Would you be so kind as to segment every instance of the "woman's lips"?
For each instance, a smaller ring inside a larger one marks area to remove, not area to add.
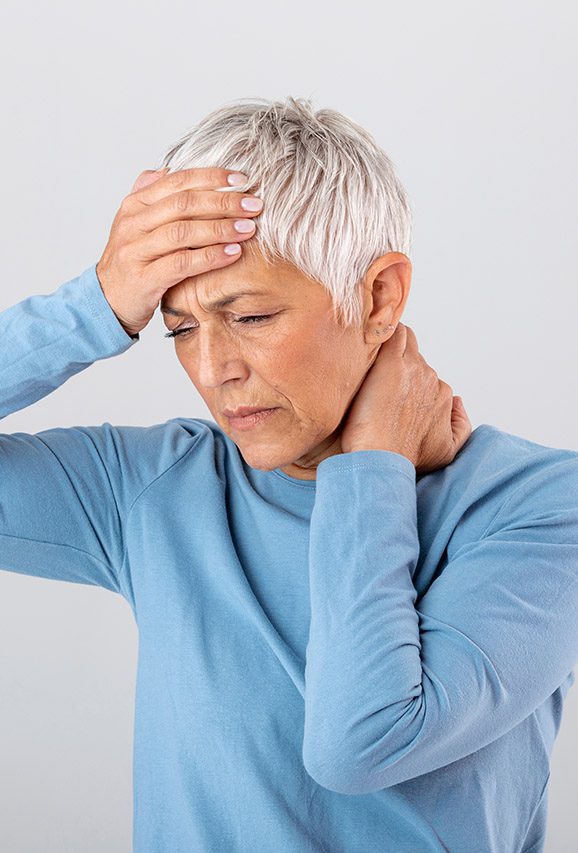
[[[266,409],[241,417],[228,417],[231,426],[237,430],[243,431],[250,429],[268,419],[274,412],[278,411],[278,407]]]

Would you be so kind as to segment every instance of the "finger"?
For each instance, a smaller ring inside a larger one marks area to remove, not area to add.
[[[243,219],[241,223],[254,226],[251,231],[238,231],[235,227],[236,220],[232,218],[225,219],[195,220],[179,220],[167,223],[156,228],[134,245],[135,250],[144,260],[153,260],[179,249],[194,249],[213,244],[227,244],[249,239],[255,234],[255,223],[251,220]]]
[[[454,405],[458,413],[467,419],[469,419],[462,399],[459,395],[454,398]]]
[[[157,180],[165,174],[166,169],[161,170],[146,170],[139,175],[133,185],[131,192],[132,194]]]
[[[454,441],[454,445],[457,451],[462,448],[472,433],[472,425],[463,404],[461,397],[454,397],[451,416],[451,424]]]
[[[223,244],[205,246],[197,249],[185,249],[180,251],[172,252],[157,259],[148,264],[146,270],[147,277],[151,282],[163,282],[163,293],[176,284],[207,271],[230,265],[242,256],[242,250],[232,255],[225,253]]]
[[[407,328],[403,323],[398,323],[392,335],[386,340],[382,342],[381,347],[387,346],[388,350],[394,349],[399,355],[403,355],[406,347],[407,335]]]
[[[238,188],[228,185],[228,176],[235,171],[221,168],[192,168],[183,170],[178,170],[164,174],[159,180],[143,188],[132,194],[131,199],[146,205],[150,205],[177,192],[189,189],[214,189],[227,187],[231,190]]]
[[[414,355],[418,354],[419,350],[417,338],[412,328],[406,325],[404,327],[406,330],[406,344],[405,349]]]
[[[135,229],[144,233],[149,233],[161,226],[181,220],[216,220],[230,217],[235,218],[245,218],[258,216],[262,211],[247,211],[241,205],[244,198],[255,198],[249,194],[235,193],[218,193],[213,190],[199,190],[181,192],[162,197],[156,202],[146,206],[138,206],[141,208],[131,216],[131,224]],[[149,188],[154,190],[155,183]]]

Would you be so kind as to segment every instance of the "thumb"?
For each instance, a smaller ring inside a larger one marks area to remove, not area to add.
[[[454,439],[458,450],[465,444],[472,432],[472,425],[466,411],[461,397],[457,395],[454,399],[452,408],[451,419],[452,430],[454,435]]]
[[[138,176],[131,189],[131,193],[136,192],[153,183],[157,180],[165,175],[168,170],[168,166],[160,170],[145,170]]]

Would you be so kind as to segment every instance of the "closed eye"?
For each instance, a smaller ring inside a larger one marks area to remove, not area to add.
[[[248,323],[259,322],[268,319],[275,315],[254,315],[238,318],[233,322]],[[165,333],[164,338],[173,338],[179,335],[187,334],[187,333],[195,330],[199,327],[186,327],[178,329]]]

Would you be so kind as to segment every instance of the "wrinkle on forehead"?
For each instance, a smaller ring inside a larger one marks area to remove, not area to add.
[[[219,310],[218,306],[211,310],[211,306],[216,300],[224,299],[241,292],[261,297],[279,295],[279,284],[291,266],[283,262],[268,265],[260,255],[254,251],[249,255],[244,255],[233,264],[186,278],[166,291],[161,305],[169,304],[177,310],[193,315],[196,305],[203,311]]]
[[[191,304],[194,295],[195,300],[201,307],[203,311],[209,313],[214,311],[218,311],[235,302],[243,298],[271,297],[275,295],[275,291],[268,289],[251,287],[240,283],[238,289],[230,290],[226,293],[222,293],[220,290],[211,290],[211,298],[207,300],[205,305],[202,305],[203,299],[199,300],[198,295],[185,287],[184,301],[186,302],[186,309],[180,307],[174,306],[174,311],[169,311],[169,305],[164,305],[164,312],[173,314],[177,312],[182,316],[191,313]]]

